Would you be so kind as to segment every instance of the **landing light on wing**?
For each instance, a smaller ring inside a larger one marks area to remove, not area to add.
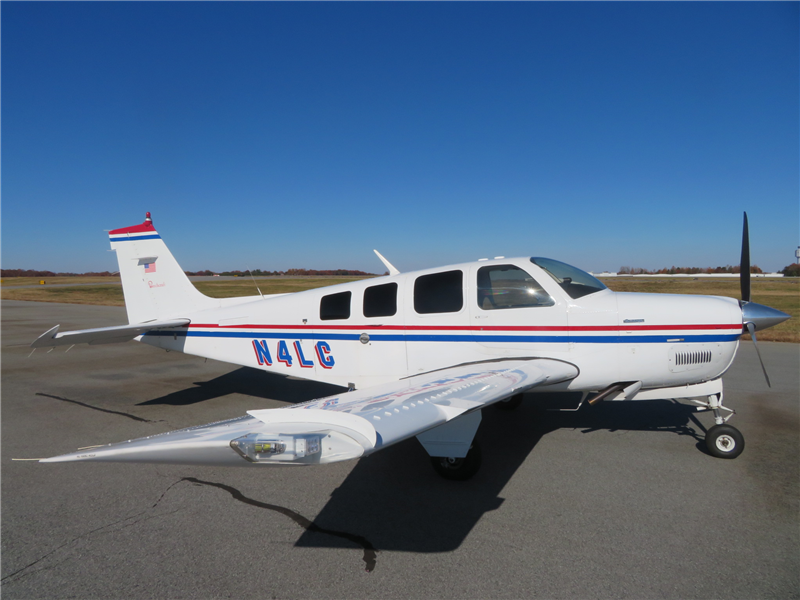
[[[321,449],[320,436],[272,436],[265,438],[262,434],[252,433],[230,441],[231,448],[248,461],[253,463],[266,462],[273,462],[277,460],[291,461],[319,453]]]

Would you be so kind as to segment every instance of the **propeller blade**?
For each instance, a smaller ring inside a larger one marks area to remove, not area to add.
[[[750,258],[748,221],[746,211],[744,215],[742,241],[742,248],[740,264],[740,284],[741,298],[743,302],[750,302],[751,298],[750,271]]]
[[[746,325],[747,329],[751,336],[765,377],[769,388],[771,385],[764,363],[757,345],[756,334],[756,328],[753,322],[747,322]]]

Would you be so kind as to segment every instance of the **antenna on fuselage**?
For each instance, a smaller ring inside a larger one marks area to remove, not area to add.
[[[250,274],[256,288],[259,293],[259,295],[263,298],[264,296],[257,284],[255,279],[250,269],[247,269],[248,273]]]
[[[386,267],[388,270],[390,275],[399,275],[400,271],[396,268],[384,257],[375,249],[373,251]]]

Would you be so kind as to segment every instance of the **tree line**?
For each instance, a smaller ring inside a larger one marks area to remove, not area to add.
[[[216,275],[227,276],[270,276],[361,276],[368,277],[376,275],[358,270],[342,269],[325,270],[303,269],[289,269],[285,271],[269,271],[256,269],[249,271],[235,270],[231,271],[215,272],[209,270],[195,271],[185,271],[187,276],[212,276]],[[0,276],[4,278],[9,277],[32,277],[36,278],[55,277],[85,277],[90,276],[94,277],[117,276],[118,272],[112,273],[107,271],[79,273],[67,272],[56,272],[45,270],[0,269]]]
[[[234,270],[216,273],[210,270],[196,271],[186,271],[186,276],[249,276],[249,274],[262,277],[267,276],[357,276],[368,277],[377,275],[358,270],[340,269],[326,270],[304,269],[289,269],[285,271],[271,271],[256,269],[251,271]],[[707,268],[689,267],[670,267],[653,271],[637,267],[621,266],[617,274],[630,275],[683,274],[706,274],[729,273],[737,274],[741,271],[739,266],[728,265],[724,267]],[[74,273],[70,272],[56,272],[44,270],[0,269],[0,276],[4,278],[9,277],[64,277],[81,276],[102,277],[119,275],[108,271],[98,272]],[[781,272],[785,277],[800,277],[800,263],[795,263],[785,267]],[[763,273],[762,269],[754,264],[751,268],[751,273]]]
[[[186,271],[187,276],[215,276],[213,275],[247,277],[251,275],[256,277],[275,276],[355,276],[374,277],[376,274],[364,272],[359,270],[341,269],[324,270],[306,269],[289,269],[285,271],[271,271],[258,269],[241,271],[241,270],[214,272],[207,270],[194,272]]]
[[[723,267],[719,266],[713,268],[709,267],[705,268],[693,267],[676,267],[674,266],[657,270],[649,270],[637,267],[623,266],[618,270],[618,274],[629,275],[642,275],[687,274],[691,275],[698,274],[740,274],[740,266],[736,265],[728,265]],[[779,272],[788,277],[796,277],[800,276],[800,264],[791,264]],[[751,265],[750,270],[751,274],[759,274],[764,273],[762,269],[756,265]]]

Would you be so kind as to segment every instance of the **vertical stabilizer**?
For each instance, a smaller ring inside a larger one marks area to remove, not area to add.
[[[183,316],[192,312],[218,306],[219,302],[200,293],[191,283],[153,226],[151,215],[147,212],[145,221],[140,225],[113,230],[109,234],[112,250],[116,251],[129,323],[134,324],[176,316]]]

